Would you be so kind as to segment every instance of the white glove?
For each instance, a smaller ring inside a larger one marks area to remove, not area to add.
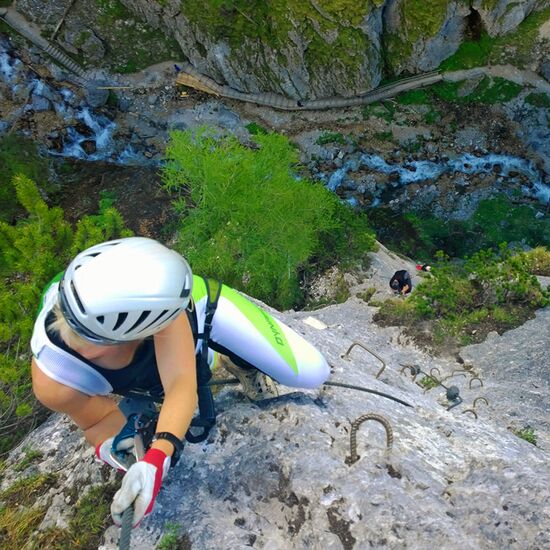
[[[123,461],[115,461],[111,454],[114,437],[110,437],[101,444],[96,446],[96,461],[107,464],[116,469],[125,472],[128,468],[124,465]],[[128,454],[133,453],[134,441],[133,437],[128,437],[123,439],[117,444],[116,451],[123,451]]]
[[[160,489],[162,482],[170,467],[171,458],[159,449],[150,449],[141,460],[131,466],[122,480],[121,488],[115,494],[111,507],[111,515],[116,525],[121,525],[123,512],[133,504],[134,508],[133,523],[134,528],[148,514],[152,511],[155,499]]]

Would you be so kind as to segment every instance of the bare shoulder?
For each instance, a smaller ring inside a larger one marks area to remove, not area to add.
[[[87,400],[88,396],[70,387],[60,383],[54,380],[48,376],[41,370],[33,358],[31,366],[33,390],[35,396],[43,405],[52,410],[60,412],[66,412],[69,407],[74,407],[75,403],[82,401]]]
[[[176,337],[180,337],[183,331],[191,332],[191,328],[186,312],[184,311],[179,314],[172,322],[154,335],[155,342],[160,341],[167,337],[173,335]]]

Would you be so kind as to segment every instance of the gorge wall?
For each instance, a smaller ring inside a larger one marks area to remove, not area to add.
[[[461,0],[371,0],[363,4],[348,0],[333,2],[279,0],[268,4],[264,2],[181,2],[177,0],[103,0],[97,4],[109,16],[122,15],[126,9],[153,28],[176,40],[187,60],[200,72],[239,91],[252,93],[273,92],[299,100],[336,96],[348,97],[364,93],[378,86],[384,77],[432,70],[457,49],[466,38],[479,38],[479,33],[485,31],[492,37],[514,30],[532,11],[548,7],[548,0],[476,0],[469,2]],[[64,21],[63,40],[76,51],[90,50],[97,59],[101,59],[102,45],[101,32],[93,26],[86,28],[85,17],[67,17]],[[40,0],[19,0],[16,6],[18,10],[52,33],[71,1],[51,3]]]

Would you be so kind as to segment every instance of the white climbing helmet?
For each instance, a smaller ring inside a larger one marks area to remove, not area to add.
[[[77,255],[67,268],[59,286],[60,306],[64,317],[75,332],[90,342],[98,344],[113,344],[140,339],[154,334],[170,323],[189,303],[192,287],[192,272],[186,260],[176,252],[151,239],[140,237],[131,237],[102,243],[89,248]]]

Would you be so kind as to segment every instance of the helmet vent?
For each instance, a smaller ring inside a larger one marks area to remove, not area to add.
[[[101,316],[97,316],[96,319],[100,324],[104,324],[105,318],[102,314]]]
[[[190,289],[186,287],[185,283],[184,286],[182,288],[180,295],[181,298],[186,298],[188,297],[190,293]]]
[[[162,312],[147,325],[144,327],[143,327],[142,331],[143,331],[156,324],[169,310],[163,310]]]
[[[133,331],[143,323],[151,313],[150,311],[143,311],[137,320],[125,333],[126,334]],[[145,326],[144,328],[143,326],[140,332],[144,330]]]
[[[182,308],[178,308],[174,310],[164,321],[165,322],[169,319],[173,317],[182,310],[180,309]]]
[[[116,323],[112,329],[114,331],[115,331],[123,324],[126,319],[128,315],[128,313],[127,312],[123,312],[118,314],[118,318]]]
[[[76,302],[82,314],[86,313],[85,309],[79,297],[78,293],[76,289],[73,281],[70,282],[71,290],[72,292]]]

